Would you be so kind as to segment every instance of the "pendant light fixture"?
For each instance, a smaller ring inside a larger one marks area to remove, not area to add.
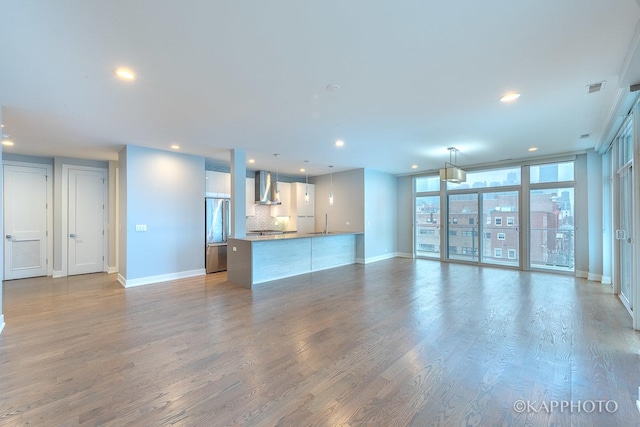
[[[445,167],[442,169],[440,169],[440,180],[453,183],[461,183],[466,181],[466,172],[458,167],[453,161],[457,162],[457,155],[458,149],[454,147],[448,147],[450,155],[450,161],[445,163]]]
[[[332,181],[332,171],[331,169],[330,176],[330,186],[329,201],[329,205],[332,206],[334,205],[334,199]],[[331,165],[328,167],[332,169],[334,167]]]
[[[276,168],[276,178],[275,189],[276,201],[279,205],[280,201],[280,194],[278,185],[279,175],[279,165],[277,161]],[[274,155],[276,158],[277,159],[279,158],[280,154],[276,153]]]
[[[308,160],[305,160],[305,191],[304,200],[305,204],[309,204],[309,198],[310,200],[308,189]]]

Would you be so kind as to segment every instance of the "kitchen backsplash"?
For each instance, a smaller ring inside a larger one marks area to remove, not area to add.
[[[246,217],[246,231],[259,230],[286,230],[288,220],[285,218],[276,218],[270,216],[270,206],[266,205],[255,205],[255,216]]]

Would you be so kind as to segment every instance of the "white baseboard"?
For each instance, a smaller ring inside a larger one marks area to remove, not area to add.
[[[356,258],[356,263],[361,264],[367,264],[392,258],[396,257],[395,256],[395,253],[388,253],[390,254],[386,254],[374,257],[366,258]]]
[[[4,315],[2,314],[0,314],[0,334],[1,334],[5,326],[4,317]]]
[[[395,255],[395,257],[404,258],[408,258],[412,259],[414,258],[414,254],[412,253],[408,253],[396,252]]]
[[[62,271],[58,271],[54,270],[53,273],[52,278],[59,278],[64,277],[63,273]]]
[[[125,279],[122,275],[118,274],[117,280],[123,287],[127,288],[146,285],[169,281],[196,276],[205,275],[207,271],[204,269],[196,269],[198,270],[193,270],[175,273],[153,276],[144,277],[135,279]]]
[[[576,270],[575,273],[575,277],[587,279],[589,275],[588,272]]]
[[[590,281],[601,282],[602,278],[602,275],[600,274],[589,273],[587,279],[588,280]]]
[[[107,266],[107,273],[109,274],[118,273],[118,268],[114,266]]]
[[[602,284],[607,285],[611,285],[612,283],[612,277],[608,276],[602,276],[601,281]]]

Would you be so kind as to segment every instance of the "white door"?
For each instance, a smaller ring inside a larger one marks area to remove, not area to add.
[[[4,254],[4,279],[8,280],[47,275],[47,248],[48,170],[48,166],[26,166],[4,165],[4,229],[5,239]]]
[[[68,175],[68,271],[69,275],[92,273],[104,271],[105,207],[106,178],[104,171],[68,168]]]

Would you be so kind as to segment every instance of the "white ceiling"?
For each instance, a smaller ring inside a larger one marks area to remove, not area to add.
[[[168,150],[171,143],[180,143],[182,152],[228,161],[230,148],[242,148],[257,163],[249,168],[277,169],[282,173],[295,174],[308,158],[310,175],[326,174],[329,164],[340,170],[364,167],[394,174],[412,173],[411,164],[419,165],[418,171],[440,168],[449,157],[446,147],[459,147],[458,163],[462,166],[530,156],[543,156],[593,148],[606,131],[605,126],[620,91],[618,82],[640,81],[640,64],[629,59],[637,41],[636,26],[640,19],[640,7],[635,0],[544,0],[532,1],[494,0],[420,1],[310,0],[250,1],[191,0],[186,2],[147,0],[0,1],[0,53],[0,100],[5,133],[16,143],[2,151],[22,154],[112,160],[125,143]],[[116,66],[130,66],[139,76],[129,84],[113,77]],[[499,102],[499,97],[510,90],[523,94],[513,105]],[[605,80],[605,90],[588,96],[586,85]],[[328,84],[339,84],[339,92],[326,91]],[[346,142],[341,150],[333,145],[339,137]],[[526,151],[531,146],[540,147],[535,154]]]

